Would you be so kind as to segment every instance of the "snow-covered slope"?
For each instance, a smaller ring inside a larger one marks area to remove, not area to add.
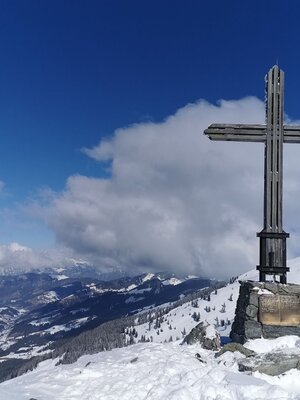
[[[226,353],[216,360],[213,353],[202,349],[198,346],[181,346],[176,342],[167,344],[149,343],[139,344],[122,349],[117,349],[104,353],[82,357],[74,364],[55,367],[56,360],[45,361],[34,371],[13,380],[4,382],[0,386],[0,398],[10,400],[27,400],[31,398],[47,400],[59,399],[64,400],[121,400],[253,400],[270,399],[274,400],[299,399],[300,393],[300,371],[292,370],[278,377],[270,377],[257,373],[251,376],[239,372],[236,360],[236,353]],[[195,353],[199,353],[203,362],[199,362],[195,357]],[[296,337],[291,345],[296,345]]]
[[[173,309],[150,322],[150,319],[147,323],[133,327],[129,327],[129,334],[134,327],[137,334],[136,341],[140,340],[142,336],[147,341],[162,343],[180,339],[202,320],[216,326],[224,340],[228,337],[231,329],[231,325],[234,319],[236,303],[239,293],[239,280],[257,280],[258,276],[258,272],[254,269],[239,277],[235,282],[217,290],[212,292],[208,299],[202,299],[198,298],[197,301],[188,302],[179,307]],[[292,271],[288,274],[288,279],[290,283],[296,283],[300,284],[300,258],[289,261],[289,265]],[[153,317],[158,316],[153,309]],[[163,308],[162,306],[157,308]]]
[[[212,292],[208,299],[199,299],[188,302],[178,307],[160,315],[159,310],[157,316],[157,309],[166,310],[168,305],[161,306],[149,313],[152,318],[146,323],[133,327],[129,327],[129,333],[134,327],[137,334],[136,340],[140,340],[143,335],[146,340],[161,343],[180,339],[201,321],[207,321],[209,324],[216,325],[222,336],[228,336],[230,332],[232,322],[233,322],[235,310],[239,289],[239,283],[237,281],[231,284]]]
[[[199,298],[168,310],[169,303],[149,311],[149,320],[145,324],[128,327],[127,333],[129,337],[135,329],[134,341],[138,341],[142,339],[150,342],[137,344],[121,349],[116,349],[108,352],[83,356],[74,364],[54,366],[58,360],[49,360],[41,363],[36,370],[14,379],[0,384],[0,398],[11,400],[27,400],[31,398],[49,400],[55,398],[65,400],[92,400],[96,399],[107,400],[163,400],[226,400],[291,399],[300,399],[300,371],[292,370],[277,377],[272,377],[257,373],[249,375],[238,371],[237,359],[242,356],[238,353],[226,353],[218,358],[214,358],[214,353],[203,349],[197,345],[191,346],[181,345],[184,334],[197,324],[200,315],[200,321],[205,321],[215,325],[225,339],[229,335],[240,284],[236,281],[210,294],[210,298]],[[300,341],[298,337],[279,338],[273,341],[260,339],[247,343],[248,347],[260,353],[271,350],[276,351],[284,347],[300,351]],[[289,262],[292,271],[288,276],[289,282],[300,283],[300,258]],[[239,279],[257,279],[257,271],[253,270],[243,275]],[[200,354],[203,363],[194,357],[196,353]]]
[[[188,294],[209,285],[210,281],[206,278],[186,279],[175,285],[171,283],[165,284],[161,282],[176,277],[171,274],[144,274],[134,277],[127,277],[109,281],[100,281],[93,278],[73,279],[57,279],[57,270],[55,277],[45,273],[30,273],[17,276],[0,277],[0,361],[1,365],[0,376],[0,382],[11,376],[10,370],[17,372],[20,368],[17,359],[30,359],[33,354],[43,355],[41,348],[45,348],[52,341],[53,347],[64,337],[69,338],[77,335],[84,330],[88,331],[110,320],[118,319],[164,303],[177,301],[179,296]],[[17,366],[13,368],[9,367],[13,359]]]

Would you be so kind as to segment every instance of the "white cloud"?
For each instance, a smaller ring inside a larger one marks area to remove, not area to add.
[[[38,210],[45,216],[48,226],[54,231],[58,243],[72,250],[76,256],[86,259],[100,268],[111,266],[119,266],[131,273],[138,273],[145,270],[157,271],[164,270],[199,274],[212,277],[226,277],[240,273],[254,267],[258,262],[258,241],[255,236],[256,232],[262,229],[263,161],[263,144],[212,142],[203,135],[203,130],[213,122],[236,123],[264,123],[264,103],[256,98],[250,97],[235,101],[221,101],[217,106],[204,101],[187,105],[161,123],[143,123],[116,130],[113,136],[91,149],[83,149],[86,154],[101,163],[111,161],[111,179],[99,179],[82,176],[73,176],[68,179],[65,191],[51,196],[51,204]],[[297,152],[291,146],[288,150],[287,177],[285,186],[287,217],[291,229],[300,232],[300,219],[295,217],[299,195],[299,181],[297,167]]]
[[[68,257],[69,252],[66,250],[51,249],[53,250],[38,250],[13,242],[14,243],[0,245],[0,269],[2,273],[13,271],[15,272],[19,270],[23,271],[30,270],[33,268],[42,268],[49,267],[66,266],[72,264],[72,263]]]
[[[110,140],[106,139],[93,148],[84,150],[86,154],[98,161],[112,161],[112,179],[98,179],[81,176],[73,176],[68,179],[66,190],[55,197],[44,211],[48,224],[55,233],[58,243],[68,247],[76,254],[99,266],[121,266],[133,274],[145,270],[167,270],[221,277],[236,273],[255,265],[257,250],[255,232],[261,228],[259,214],[262,203],[263,171],[263,145],[228,143],[212,143],[203,135],[203,131],[211,122],[239,122],[258,123],[264,121],[264,104],[253,96],[237,101],[222,101],[216,106],[203,101],[188,105],[161,123],[144,123],[117,130]]]

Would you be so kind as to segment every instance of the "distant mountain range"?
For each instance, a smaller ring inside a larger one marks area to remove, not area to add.
[[[111,393],[111,389],[103,388],[111,378],[111,387],[115,387],[118,394],[112,397],[118,399],[123,391],[132,392],[134,385],[128,383],[131,377],[139,376],[147,386],[149,377],[153,377],[151,389],[161,394],[161,386],[157,386],[162,371],[170,376],[164,386],[173,390],[174,370],[186,386],[184,392],[180,391],[191,398],[207,392],[211,396],[211,381],[215,384],[213,393],[218,393],[221,399],[228,388],[228,382],[234,384],[232,391],[234,397],[242,398],[249,387],[248,380],[252,378],[251,387],[261,396],[262,374],[259,379],[237,372],[236,351],[233,355],[224,354],[223,360],[198,346],[195,359],[195,347],[181,346],[183,338],[201,321],[214,326],[219,332],[223,343],[227,342],[234,316],[239,290],[239,280],[257,280],[257,271],[253,270],[232,280],[230,284],[192,277],[186,279],[166,274],[145,274],[131,278],[123,278],[105,282],[89,278],[76,279],[56,277],[57,271],[46,274],[28,274],[0,278],[0,293],[1,297],[0,316],[2,322],[0,367],[0,381],[13,378],[37,367],[35,372],[0,385],[0,392],[3,398],[25,399],[59,398],[67,393],[75,399],[82,398],[77,390],[78,386],[86,385],[105,399],[105,393]],[[288,262],[291,269],[288,278],[289,282],[300,283],[300,258]],[[278,346],[284,348],[291,342],[291,338],[285,338]],[[275,381],[264,389],[268,394]],[[268,347],[263,338],[260,348]],[[96,354],[110,349],[116,349],[111,352]],[[117,385],[115,377],[116,370],[118,375]],[[181,370],[186,363],[184,375]],[[44,359],[53,359],[40,364]],[[277,383],[284,379],[282,374]],[[253,396],[253,389],[247,398]],[[299,380],[297,375],[293,381]],[[283,382],[283,386],[290,386]],[[198,388],[195,393],[195,384]]]
[[[33,357],[48,354],[60,345],[82,333],[98,327],[105,323],[140,313],[164,304],[170,304],[202,289],[220,286],[221,283],[204,278],[192,277],[181,277],[166,273],[148,273],[133,277],[123,277],[107,281],[96,278],[93,269],[81,265],[74,271],[63,269],[49,269],[44,272],[30,272],[17,275],[0,276],[0,358],[1,366],[0,381],[10,376],[6,374],[6,370],[17,369],[26,361]]]

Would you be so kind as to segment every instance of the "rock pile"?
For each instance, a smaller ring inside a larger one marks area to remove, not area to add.
[[[203,348],[209,350],[217,351],[220,349],[221,345],[220,335],[213,326],[208,324],[209,323],[200,322],[197,326],[193,328],[189,334],[184,338],[183,343],[189,344],[193,344],[200,343]]]

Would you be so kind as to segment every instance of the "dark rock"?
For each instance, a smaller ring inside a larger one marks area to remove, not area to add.
[[[233,330],[231,330],[230,337],[233,342],[241,344],[245,342],[244,340],[244,336],[243,334],[239,334],[235,331]]]
[[[260,338],[262,337],[262,325],[258,322],[254,320],[246,320],[244,326],[245,324],[245,338],[246,340]]]
[[[276,283],[270,282],[265,282],[264,286],[264,290],[265,289],[274,294],[277,294],[278,292],[278,287]]]
[[[254,357],[242,359],[238,360],[239,371],[245,372],[243,371],[253,372],[258,371],[258,372],[273,376],[279,375],[291,369],[296,368],[300,369],[300,354],[286,354],[279,352],[277,353],[269,353],[262,355],[258,355]]]
[[[195,357],[198,361],[202,363],[206,363],[201,357],[201,356],[198,352],[197,354],[196,352]]]
[[[221,345],[220,336],[219,334],[212,325],[206,324],[204,322],[200,322],[197,326],[193,328],[190,332],[184,339],[183,343],[189,344],[193,344],[200,343],[204,349],[216,351],[220,349]]]
[[[263,337],[268,338],[276,338],[281,337],[287,335],[294,335],[299,336],[300,332],[300,327],[298,326],[291,326],[267,325],[263,325],[262,328],[263,333]]]
[[[241,344],[239,343],[228,343],[227,345],[226,343],[218,353],[216,353],[216,357],[218,357],[228,351],[233,352],[237,351],[246,356],[246,357],[250,357],[255,355],[256,353],[253,351],[248,349]]]
[[[250,319],[254,319],[256,321],[257,319],[258,307],[256,307],[253,305],[249,304],[246,308],[246,316],[250,318]]]
[[[270,282],[266,282],[261,284],[265,285],[264,286],[264,288],[274,294],[293,295],[300,295],[300,285],[294,284],[283,284]]]
[[[258,296],[257,292],[251,292],[249,298],[249,304],[254,306],[258,308]]]

